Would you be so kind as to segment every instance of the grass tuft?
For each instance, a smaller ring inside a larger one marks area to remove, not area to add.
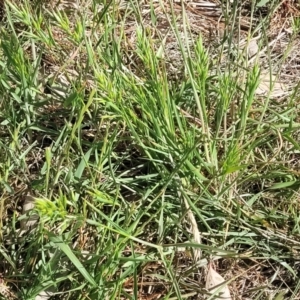
[[[29,1],[6,0],[1,18],[0,63],[0,138],[1,230],[0,299],[210,299],[214,298],[205,287],[208,265],[223,276],[228,284],[233,299],[298,299],[300,295],[299,272],[299,127],[299,63],[298,59],[300,6],[296,1],[225,2],[155,1]]]

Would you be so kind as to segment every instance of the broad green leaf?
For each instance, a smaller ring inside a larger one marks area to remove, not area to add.
[[[300,182],[296,180],[294,181],[283,182],[277,183],[275,184],[268,188],[272,190],[276,189],[280,189],[290,187],[296,184],[297,183],[298,183]]]
[[[83,276],[93,287],[97,287],[97,283],[95,281],[82,264],[74,254],[69,246],[64,242],[60,236],[56,236],[51,234],[49,237],[53,244],[57,247],[61,249],[74,265]]]

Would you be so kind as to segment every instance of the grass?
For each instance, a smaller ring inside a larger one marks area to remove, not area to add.
[[[300,237],[299,216],[299,104],[297,52],[299,45],[299,5],[292,1],[253,4],[249,1],[228,3],[203,7],[162,1],[88,1],[84,2],[12,1],[6,1],[1,26],[0,59],[0,168],[1,198],[0,295],[5,299],[214,299],[205,286],[208,265],[212,265],[227,281],[233,299],[300,299],[299,262]],[[247,46],[256,38],[257,49],[250,58]]]

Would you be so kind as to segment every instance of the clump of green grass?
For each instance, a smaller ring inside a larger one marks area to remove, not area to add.
[[[258,61],[251,63],[243,53],[238,53],[233,62],[226,45],[234,44],[235,27],[231,27],[214,53],[206,44],[206,39],[192,34],[183,8],[180,27],[177,22],[177,11],[171,6],[166,15],[182,66],[177,67],[183,73],[176,79],[170,72],[166,44],[168,39],[153,34],[159,27],[154,2],[150,6],[150,27],[145,26],[143,6],[134,1],[126,3],[90,1],[76,8],[72,6],[53,9],[48,3],[26,1],[22,6],[15,2],[7,2],[1,38],[0,86],[1,158],[0,167],[2,227],[1,267],[4,283],[18,299],[38,299],[43,296],[52,299],[145,299],[149,296],[158,299],[204,299],[208,292],[205,288],[205,272],[208,262],[214,261],[219,273],[229,280],[233,299],[280,299],[285,296],[296,300],[299,294],[298,238],[299,233],[298,174],[298,87],[279,102],[268,95],[259,97],[256,92],[261,80],[262,64]],[[25,195],[35,196],[34,207],[28,214],[40,218],[30,228],[26,227],[26,217],[22,212]],[[194,216],[199,230],[201,244],[190,229],[190,212]],[[266,33],[265,20],[276,11],[270,10],[270,15],[259,18],[258,28]],[[228,15],[238,21],[238,7],[234,5],[235,13]],[[128,37],[128,26],[134,26],[135,35]],[[201,249],[200,262],[194,259]],[[269,57],[270,69],[273,62]]]

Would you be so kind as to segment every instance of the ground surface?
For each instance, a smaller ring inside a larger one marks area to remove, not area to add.
[[[0,162],[1,202],[0,296],[5,299],[225,299],[213,287],[225,279],[220,292],[230,292],[230,299],[300,299],[299,154],[299,136],[300,132],[298,79],[300,75],[300,6],[298,1],[153,1],[28,1],[1,1],[0,72]]]

